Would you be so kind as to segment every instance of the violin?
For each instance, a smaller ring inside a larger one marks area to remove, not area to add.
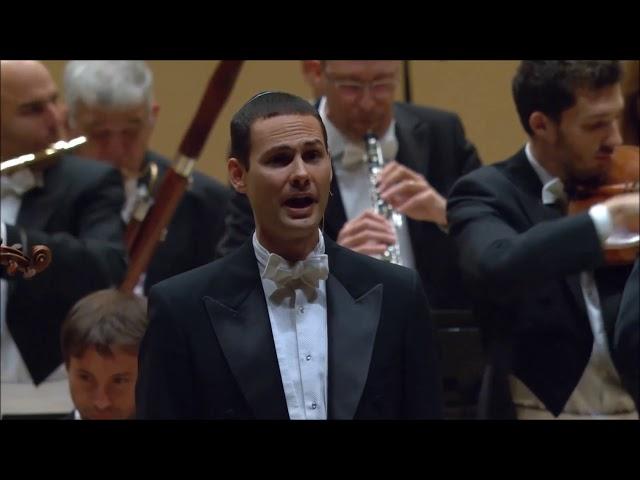
[[[568,214],[574,214],[586,211],[592,206],[602,202],[616,195],[638,192],[640,191],[640,150],[638,146],[632,145],[621,145],[614,150],[611,164],[604,182],[598,187],[587,187],[579,186],[572,192],[568,208]],[[632,264],[638,256],[640,249],[640,234],[637,222],[628,232],[616,232],[604,243],[604,252],[606,265],[625,265]]]
[[[0,264],[6,268],[8,275],[13,276],[17,273],[22,274],[23,278],[27,279],[32,277],[46,269],[52,261],[52,254],[50,249],[43,245],[36,245],[32,247],[30,257],[24,254],[21,250],[21,246],[17,244],[12,246],[0,245]]]

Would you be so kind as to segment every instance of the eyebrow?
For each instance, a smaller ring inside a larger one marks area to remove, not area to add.
[[[124,122],[126,127],[133,126],[141,126],[145,123],[140,119],[129,119]],[[105,122],[101,120],[97,120],[90,123],[89,122],[88,128],[92,129],[95,128],[101,128],[104,126]]]
[[[50,101],[55,101],[59,98],[59,93],[57,92],[45,98],[36,99],[25,103],[20,104],[18,107],[19,110],[28,110],[32,108],[46,103]]]
[[[613,111],[605,112],[598,113],[590,115],[584,118],[588,121],[598,120],[603,119],[607,119],[612,117],[616,117],[620,116],[623,112],[624,108],[620,108]]]
[[[328,76],[334,77],[338,80],[349,80],[357,82],[362,82],[362,80],[353,76],[357,74],[347,73],[335,73],[327,72]],[[380,73],[375,75],[372,81],[384,80],[389,79],[394,79],[397,75],[396,73],[388,72],[386,73]]]
[[[277,145],[267,150],[262,156],[264,157],[277,152],[286,151],[294,149],[295,148],[288,144],[280,144],[282,145]],[[319,140],[313,140],[311,141],[305,141],[302,146],[306,148],[313,147],[324,147],[323,141]]]

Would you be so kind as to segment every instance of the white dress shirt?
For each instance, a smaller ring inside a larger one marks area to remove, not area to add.
[[[299,420],[318,420],[327,419],[327,385],[328,365],[326,280],[320,280],[316,289],[301,283],[294,287],[282,287],[263,275],[271,255],[259,242],[255,232],[253,238],[253,246],[261,275],[280,372],[290,419]],[[324,254],[324,240],[320,232],[318,244],[308,258]]]
[[[612,361],[607,342],[599,296],[593,272],[586,271],[580,273],[580,283],[589,321],[594,338],[594,343],[590,358],[581,378],[566,404],[559,418],[564,419],[577,418],[639,418],[632,397],[623,388],[617,371]],[[519,418],[553,418],[552,414],[548,412],[540,400],[516,376],[510,375],[512,397]],[[529,143],[525,149],[528,160],[543,184],[542,200],[545,205],[553,203],[566,200],[561,180],[553,177],[534,159]],[[612,231],[611,222],[607,209],[596,209],[595,219],[593,212],[589,212],[601,240],[604,241]]]
[[[369,169],[364,159],[365,152],[364,143],[356,145],[345,137],[332,123],[326,115],[326,100],[323,96],[319,105],[319,112],[327,131],[329,151],[333,159],[334,171],[339,188],[347,220],[353,220],[367,210],[371,210],[373,187],[369,178]],[[402,223],[400,227],[396,226],[396,234],[400,248],[401,264],[406,267],[415,269],[415,261],[406,217],[402,215]],[[398,142],[395,133],[395,120],[393,120],[387,131],[380,140],[385,164],[396,159],[398,148]],[[360,162],[355,158],[360,157]]]

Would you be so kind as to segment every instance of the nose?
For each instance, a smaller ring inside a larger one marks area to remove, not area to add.
[[[620,126],[620,121],[616,120],[613,124],[610,134],[607,139],[607,145],[614,147],[622,145],[623,141]]]
[[[100,410],[104,410],[111,406],[111,402],[105,388],[103,387],[98,387],[94,396],[94,405],[96,409]]]
[[[360,108],[364,111],[369,111],[374,107],[375,103],[371,89],[371,86],[368,84],[363,85],[363,89],[360,100]]]
[[[60,107],[54,102],[49,102],[46,106],[46,112],[45,119],[46,117],[47,126],[49,130],[55,130],[58,137],[57,140],[61,134],[62,124],[62,113]]]
[[[299,154],[297,155],[295,160],[292,163],[293,170],[290,177],[290,181],[293,187],[300,189],[306,188],[310,183],[310,179],[306,164]]]
[[[124,158],[125,148],[124,143],[120,135],[112,134],[105,143],[102,154],[103,158],[116,166],[121,166],[124,161],[123,156]]]

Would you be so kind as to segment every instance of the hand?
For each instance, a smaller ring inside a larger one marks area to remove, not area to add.
[[[428,221],[443,225],[447,225],[446,210],[446,201],[426,180],[424,176],[394,161],[386,165],[380,174],[380,179],[378,188],[381,198],[388,203],[397,211],[415,220]]]
[[[367,210],[353,220],[346,222],[338,234],[337,243],[342,246],[363,254],[374,256],[384,253],[388,246],[396,243],[396,239],[395,228],[382,216],[375,213],[371,210]]]
[[[603,205],[608,208],[610,214],[615,228],[618,229],[624,229],[630,231],[638,231],[640,224],[639,216],[640,214],[640,193],[636,192],[617,195],[603,202]]]

